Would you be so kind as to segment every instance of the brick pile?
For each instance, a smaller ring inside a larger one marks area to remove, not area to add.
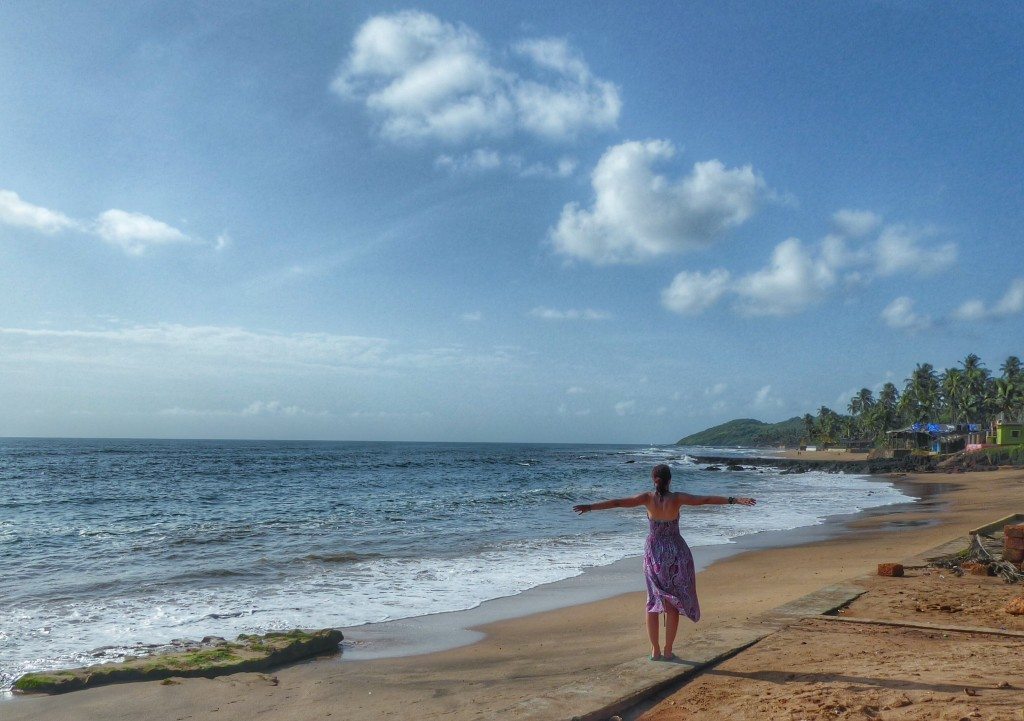
[[[1020,565],[1024,560],[1024,524],[1018,525],[1008,525],[1004,526],[1004,541],[1003,560]]]

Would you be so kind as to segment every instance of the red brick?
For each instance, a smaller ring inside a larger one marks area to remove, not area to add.
[[[1008,536],[1004,538],[1004,548],[1024,549],[1024,538],[1010,537]]]
[[[904,574],[904,568],[902,564],[894,563],[883,563],[878,565],[878,569],[877,572],[879,576],[894,577],[902,577]]]
[[[1024,559],[1024,550],[1018,549],[1004,549],[1003,556],[1003,560],[1013,563],[1021,563]]]
[[[1004,536],[1011,537],[1024,538],[1024,523],[1019,525],[1004,525]]]

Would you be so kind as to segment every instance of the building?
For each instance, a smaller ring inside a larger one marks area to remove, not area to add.
[[[1017,445],[1024,444],[1024,423],[1018,422],[1009,422],[999,419],[995,423],[995,444],[1000,446],[1007,445]]]

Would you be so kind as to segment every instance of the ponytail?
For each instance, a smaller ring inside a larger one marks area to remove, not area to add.
[[[652,479],[654,480],[656,492],[659,497],[664,497],[668,490],[671,479],[671,470],[669,466],[665,464],[659,464],[652,469]]]

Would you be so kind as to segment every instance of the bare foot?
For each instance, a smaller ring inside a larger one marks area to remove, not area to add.
[[[651,652],[650,659],[656,661],[662,659],[660,648],[654,645]]]

